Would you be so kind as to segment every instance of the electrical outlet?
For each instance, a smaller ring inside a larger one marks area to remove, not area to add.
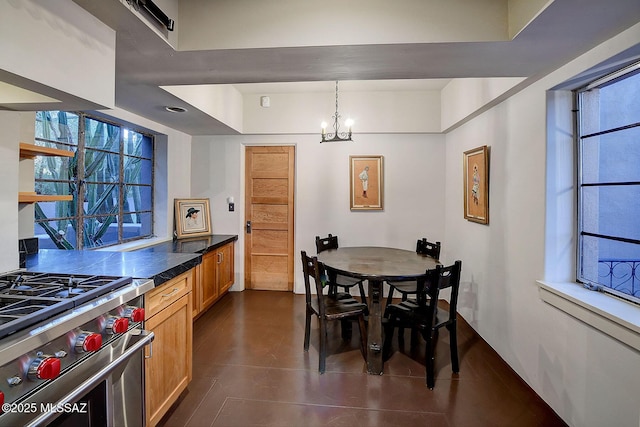
[[[234,207],[235,207],[234,203],[230,203],[228,204],[229,210],[229,212],[233,212],[234,211]]]

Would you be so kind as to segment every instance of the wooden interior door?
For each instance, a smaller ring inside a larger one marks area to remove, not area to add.
[[[294,278],[294,190],[295,146],[247,146],[245,155],[245,289],[292,291]]]

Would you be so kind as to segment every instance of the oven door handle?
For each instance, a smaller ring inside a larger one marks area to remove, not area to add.
[[[144,330],[137,330],[135,335],[144,336],[113,361],[92,376],[86,380],[71,392],[59,400],[56,404],[61,404],[72,403],[86,392],[92,389],[98,384],[120,365],[126,362],[145,346],[151,343],[155,337],[153,332]],[[42,424],[48,420],[61,414],[52,411],[43,413],[38,417],[30,421],[25,427],[34,427]]]

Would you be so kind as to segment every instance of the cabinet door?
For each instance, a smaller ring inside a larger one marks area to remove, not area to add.
[[[216,273],[218,260],[219,258],[216,252],[210,252],[202,256],[201,271],[201,304],[200,311],[202,311],[209,307],[217,298],[219,294],[218,291],[218,287],[216,281]]]
[[[202,265],[198,264],[194,269],[194,279],[192,289],[192,315],[194,319],[195,319],[202,309],[202,303],[201,305],[202,297]]]
[[[233,285],[234,279],[234,247],[233,242],[222,247],[218,251],[217,278],[219,296],[220,295],[225,292]]]
[[[178,398],[181,392],[185,390],[192,377],[192,306],[191,293],[183,296],[178,300],[147,320],[145,324],[146,328],[154,332],[155,337],[150,350],[148,346],[145,351],[145,394],[147,426],[155,426]]]

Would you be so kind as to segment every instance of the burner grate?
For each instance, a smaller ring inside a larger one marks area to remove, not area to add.
[[[25,298],[6,296],[0,297],[0,337],[4,337],[26,327],[73,308],[74,304],[71,300],[65,301],[49,298]]]
[[[31,284],[22,284],[20,285],[13,285],[3,291],[0,291],[0,293],[7,295],[26,296],[48,296],[48,294],[60,289],[60,286],[52,285],[38,285],[34,286]]]
[[[28,272],[18,272],[0,276],[0,338],[30,326],[45,319],[91,301],[132,282],[132,277],[120,277],[93,275],[77,275]]]

